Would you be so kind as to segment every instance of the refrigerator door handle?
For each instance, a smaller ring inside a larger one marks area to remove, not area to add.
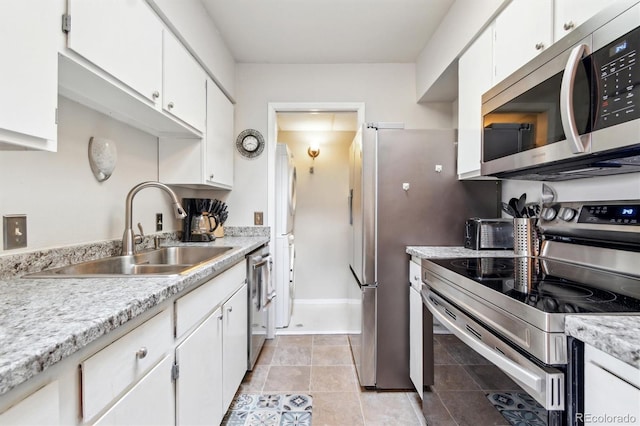
[[[353,225],[353,189],[350,189],[349,192],[348,200],[349,210],[349,225]]]

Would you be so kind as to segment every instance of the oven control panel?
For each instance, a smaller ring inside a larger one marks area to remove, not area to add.
[[[599,204],[595,205],[584,205],[581,210],[577,222],[587,224],[596,224],[625,225],[636,226],[640,225],[640,204]]]

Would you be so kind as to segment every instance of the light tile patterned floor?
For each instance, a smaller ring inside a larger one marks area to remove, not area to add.
[[[353,425],[381,426],[386,425],[427,425],[421,413],[420,400],[415,392],[381,392],[362,390],[358,384],[356,373],[346,335],[281,335],[268,342],[263,349],[254,371],[247,375],[238,392],[247,393],[283,393],[304,392],[313,396],[313,426],[332,425],[338,426]]]
[[[307,393],[313,396],[313,426],[330,425],[340,426],[363,425],[370,426],[394,425],[465,426],[506,425],[510,424],[487,399],[487,393],[498,391],[521,391],[520,387],[497,368],[451,334],[436,334],[434,340],[435,376],[436,385],[425,390],[426,421],[422,414],[421,401],[416,392],[377,392],[360,388],[346,335],[281,335],[267,342],[253,372],[246,375],[239,392],[248,393]]]

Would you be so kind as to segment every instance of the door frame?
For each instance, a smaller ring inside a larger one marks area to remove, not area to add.
[[[267,225],[271,227],[271,241],[275,240],[275,171],[277,135],[277,112],[356,112],[357,116],[358,126],[361,127],[365,122],[365,104],[362,102],[276,102],[274,103],[268,103],[268,129],[267,142],[268,162],[267,166],[268,174],[267,189],[268,187],[267,216],[268,218]]]
[[[267,172],[267,187],[268,191],[267,206],[267,220],[266,224],[270,227],[270,249],[273,254],[275,251],[275,176],[276,146],[278,138],[277,123],[277,112],[356,112],[358,125],[360,129],[365,122],[365,102],[270,102],[267,107],[268,119],[267,150],[268,155]],[[269,324],[275,324],[275,318],[274,311],[270,310]],[[272,331],[274,331],[274,327],[268,327],[267,338],[273,338]]]

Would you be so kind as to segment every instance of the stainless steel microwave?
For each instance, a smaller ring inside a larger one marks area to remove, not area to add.
[[[481,175],[503,178],[555,181],[632,172],[640,172],[640,0],[618,0],[543,52],[482,96],[482,152]]]

